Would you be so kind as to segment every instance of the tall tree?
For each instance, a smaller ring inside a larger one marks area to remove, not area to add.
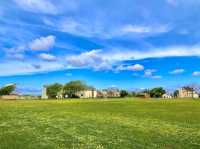
[[[130,94],[125,90],[121,90],[120,93],[120,97],[126,97]]]
[[[177,90],[175,90],[173,94],[173,95],[176,99],[179,95],[179,91]]]
[[[0,94],[1,96],[4,95],[9,95],[10,94],[15,90],[16,86],[15,84],[11,84],[13,85],[8,85],[4,87],[3,86],[0,90]]]
[[[161,87],[157,87],[159,88],[154,88],[150,90],[150,96],[154,98],[161,98],[164,93],[165,95],[166,91]]]
[[[56,97],[58,94],[62,89],[63,88],[62,84],[56,83],[52,84],[47,86],[47,94],[49,98],[56,98]]]
[[[76,97],[76,92],[84,90],[88,90],[87,89],[92,87],[88,87],[85,82],[78,80],[74,80],[76,81],[70,81],[70,82],[65,84],[64,87],[64,94],[71,98]]]

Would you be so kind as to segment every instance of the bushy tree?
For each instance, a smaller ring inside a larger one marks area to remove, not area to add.
[[[159,88],[154,88],[150,90],[150,96],[154,98],[161,98],[164,93],[165,95],[166,91],[161,87],[157,87]]]
[[[52,84],[47,86],[47,94],[49,98],[57,98],[55,97],[59,94],[57,93],[61,91],[63,87],[62,84],[56,83]]]
[[[177,90],[175,90],[173,94],[174,97],[177,98],[179,94],[179,91]]]
[[[9,95],[10,94],[15,90],[16,86],[15,84],[11,85],[8,85],[4,87],[3,86],[0,90],[0,94],[1,96],[4,95]]]
[[[125,97],[129,95],[129,93],[125,90],[121,90],[120,93],[120,97]]]
[[[65,84],[64,87],[64,94],[67,95],[68,95],[68,97],[72,98],[77,97],[76,94],[77,91],[88,90],[86,89],[91,88],[93,87],[88,87],[83,81],[77,80],[75,81],[70,81],[70,82]]]

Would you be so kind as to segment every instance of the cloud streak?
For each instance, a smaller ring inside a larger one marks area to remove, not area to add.
[[[54,55],[45,53],[41,53],[39,56],[39,58],[43,59],[41,60],[51,61],[55,61],[56,59],[56,57]]]
[[[184,73],[186,71],[183,69],[176,69],[170,72],[169,73],[173,75],[180,74]]]
[[[56,15],[54,14],[58,14],[58,8],[56,8],[56,7],[51,1],[47,0],[14,0],[16,3],[18,5],[23,9],[27,11],[28,11],[36,13],[52,14]]]

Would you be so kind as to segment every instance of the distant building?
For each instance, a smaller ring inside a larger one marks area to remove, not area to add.
[[[164,94],[163,93],[162,98],[171,99],[172,99],[172,96],[168,94]]]
[[[39,96],[33,95],[21,95],[17,98],[23,100],[31,100],[40,99]]]
[[[118,91],[108,91],[107,93],[107,97],[113,98],[118,97],[120,97],[120,92]]]
[[[78,96],[80,98],[96,98],[97,96],[97,91],[95,90],[86,90],[82,91],[78,91],[76,94],[76,96]]]
[[[17,94],[9,94],[11,95],[6,95],[0,96],[0,99],[5,100],[14,100],[19,99],[20,96]]]
[[[107,91],[103,90],[98,90],[97,93],[97,97],[100,98],[107,98],[108,96]]]
[[[136,97],[143,98],[148,98],[149,99],[150,98],[150,94],[149,93],[145,93],[141,92],[142,93],[138,93],[137,92]]]
[[[115,98],[120,97],[120,91],[118,89],[114,88],[108,88],[110,89],[106,89],[99,91],[101,90],[97,91],[97,97],[100,98]]]
[[[179,98],[199,98],[199,97],[198,93],[195,92],[193,88],[189,87],[184,87],[180,89],[179,92]]]
[[[47,87],[45,85],[42,89],[42,94],[41,98],[44,99],[48,99],[47,91]]]

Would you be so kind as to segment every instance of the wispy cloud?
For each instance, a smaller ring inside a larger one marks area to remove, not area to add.
[[[179,74],[181,74],[185,72],[185,70],[183,69],[176,69],[170,72],[169,73],[174,75]]]
[[[39,56],[39,58],[40,58],[47,61],[52,61],[56,60],[56,57],[54,55],[45,53],[41,53]]]
[[[148,50],[127,49],[119,50],[116,48],[113,49],[108,52],[103,52],[101,53],[105,58],[115,60],[136,60],[148,58],[154,58],[171,57],[188,56],[200,56],[200,45],[195,45],[193,46],[171,46],[160,48],[152,48]]]
[[[23,9],[27,11],[28,11],[36,13],[52,14],[58,14],[58,9],[51,1],[47,0],[14,0],[16,3],[18,5]]]
[[[28,51],[39,51],[37,52],[42,51],[46,51],[52,48],[55,44],[55,36],[50,35],[50,36],[45,37],[41,37],[30,42],[23,45],[17,46],[18,47],[9,48],[4,50],[6,54],[6,55],[8,58],[19,59],[24,59],[25,57],[25,52]],[[46,57],[47,59],[47,55],[42,54],[42,55],[38,56],[41,58],[45,58]]]
[[[162,77],[163,76],[155,75],[153,73],[158,71],[154,69],[147,69],[146,71],[145,69],[144,76],[144,77],[148,78],[157,79],[161,79]]]
[[[121,34],[136,33],[152,33],[150,34],[163,33],[168,32],[170,30],[169,26],[165,25],[154,26],[150,26],[134,25],[125,25],[125,26],[121,28],[121,32],[120,32]]]
[[[192,75],[195,76],[200,76],[200,71],[195,71],[195,73],[194,71]]]
[[[11,61],[9,62],[1,62],[0,65],[1,71],[0,76],[8,76],[23,75],[27,75],[37,73],[51,71],[63,69],[66,67],[61,63],[57,62],[40,62],[42,61],[36,62],[31,62],[29,61],[25,63],[24,62],[16,61]]]
[[[125,70],[136,71],[140,71],[144,70],[144,66],[140,64],[133,64],[135,65],[123,66],[125,65],[120,65],[117,67],[116,67],[115,71],[121,71]]]
[[[144,70],[144,66],[140,64],[136,64],[132,66],[127,67],[131,70],[136,71],[140,71]]]

